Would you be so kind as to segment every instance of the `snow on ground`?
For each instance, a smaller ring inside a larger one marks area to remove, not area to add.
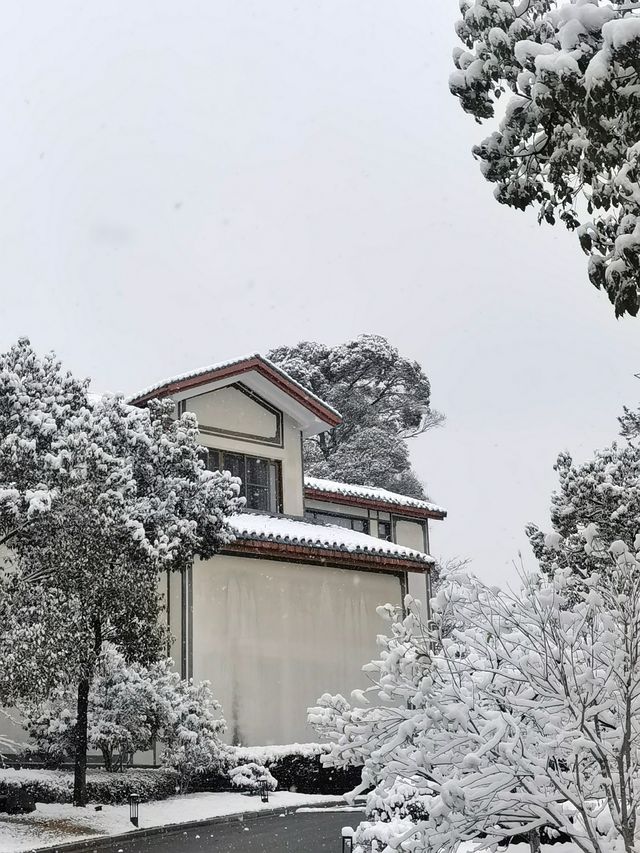
[[[0,816],[0,852],[11,853],[93,837],[115,835],[132,831],[128,805],[103,805],[101,811],[95,811],[93,805],[81,810],[69,804],[39,804],[35,812],[26,815]],[[340,798],[334,796],[297,794],[283,791],[270,794],[269,804],[263,804],[258,797],[235,793],[199,793],[139,804],[139,828],[158,827],[245,812],[254,812],[276,808],[292,808],[317,805],[323,803],[336,803]]]

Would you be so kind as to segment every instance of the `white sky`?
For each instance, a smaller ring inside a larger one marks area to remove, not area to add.
[[[309,338],[336,344],[365,331],[385,335],[406,355],[420,360],[432,380],[434,404],[448,415],[447,427],[413,442],[414,461],[434,500],[449,507],[451,517],[432,534],[435,554],[471,556],[477,573],[496,582],[511,580],[519,548],[532,566],[522,527],[531,519],[545,524],[555,476],[552,467],[557,451],[569,447],[579,459],[615,437],[622,402],[635,404],[640,392],[639,320],[616,321],[605,297],[590,286],[576,238],[497,205],[471,156],[471,145],[489,132],[464,115],[447,89],[457,1],[341,0],[145,0],[100,2],[5,2],[0,37],[0,221],[2,300],[1,347],[27,333],[39,349],[55,349],[73,371],[94,377],[94,388],[130,392],[166,375],[242,353]]]

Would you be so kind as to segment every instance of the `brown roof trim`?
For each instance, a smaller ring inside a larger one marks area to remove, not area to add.
[[[243,555],[307,563],[315,565],[325,565],[340,568],[349,568],[367,571],[410,572],[424,574],[430,570],[430,564],[422,561],[395,558],[395,557],[343,551],[261,540],[239,539],[222,549],[222,553],[239,556]]]
[[[208,383],[235,376],[254,370],[310,411],[316,416],[333,427],[341,424],[341,419],[337,413],[323,405],[296,383],[294,383],[260,357],[255,356],[237,363],[209,371],[205,373],[167,383],[154,390],[132,399],[131,403],[135,405],[142,405],[152,399],[168,396],[172,394],[199,387]]]
[[[335,503],[362,508],[387,512],[402,516],[424,519],[428,518],[442,520],[447,516],[446,511],[439,511],[397,504],[391,502],[327,491],[305,486],[304,492],[306,499]]]

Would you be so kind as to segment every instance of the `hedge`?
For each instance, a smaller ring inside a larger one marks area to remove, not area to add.
[[[120,773],[107,773],[106,771],[90,769],[87,773],[87,794],[90,802],[102,804],[118,804],[127,803],[131,793],[137,794],[142,801],[159,800],[176,795],[177,777],[172,771],[145,769],[130,769]],[[21,769],[0,769],[0,795],[9,794],[19,788],[32,797],[36,802],[49,803],[71,803],[73,799],[73,773],[64,771]]]
[[[307,794],[318,794],[341,795],[354,789],[361,781],[361,767],[357,766],[342,768],[323,767],[321,757],[329,752],[329,746],[324,744],[293,744],[286,746],[262,747],[244,747],[232,748],[233,765],[253,763],[265,766],[277,781],[279,791],[289,791]],[[222,791],[231,789],[228,775],[216,774],[203,776],[194,780],[193,791]]]

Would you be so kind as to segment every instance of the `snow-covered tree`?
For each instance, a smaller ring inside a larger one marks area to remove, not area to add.
[[[494,183],[497,201],[521,210],[536,206],[540,220],[553,224],[558,220],[578,233],[581,245],[589,257],[589,279],[606,292],[618,316],[628,313],[636,315],[640,306],[640,107],[636,93],[640,77],[640,17],[636,0],[460,0],[461,17],[455,29],[464,46],[456,48],[450,86],[463,108],[481,122],[499,115],[498,128],[472,150],[486,179]],[[496,101],[505,94],[507,103],[497,111]]]
[[[89,398],[86,385],[64,372],[53,356],[39,358],[25,339],[0,357],[0,542],[9,549],[8,566],[0,582],[0,650],[3,664],[0,681],[3,702],[44,698],[53,687],[71,685],[76,690],[75,775],[74,803],[86,803],[86,767],[89,690],[104,640],[115,643],[128,660],[146,663],[160,657],[164,638],[159,622],[158,571],[186,569],[196,556],[207,557],[233,538],[224,519],[238,507],[238,483],[224,473],[206,471],[200,458],[197,423],[190,413],[173,420],[170,404],[153,401],[146,410],[130,408],[118,397]]]
[[[262,790],[262,786],[266,784],[267,790],[275,791],[279,785],[277,781],[266,767],[254,762],[249,763],[237,765],[230,770],[228,774],[232,786],[251,793],[258,793]]]
[[[629,548],[633,548],[640,518],[640,450],[632,444],[622,443],[596,452],[592,458],[583,463],[575,463],[568,452],[560,454],[555,466],[559,479],[559,489],[552,495],[551,516],[553,531],[545,535],[536,525],[529,525],[527,531],[533,550],[543,572],[552,576],[559,560],[564,559],[567,567],[577,574],[587,576],[597,567],[601,566],[599,558],[584,551],[584,529],[595,523],[605,541],[623,540]],[[560,552],[556,546],[561,538],[564,544]]]
[[[405,358],[382,336],[364,335],[335,348],[312,342],[302,342],[293,347],[283,346],[270,351],[269,357],[298,381],[340,411],[343,417],[342,425],[305,440],[305,470],[312,475],[365,485],[382,487],[416,497],[424,497],[423,488],[411,467],[407,439],[419,435],[443,422],[443,416],[431,408],[431,390],[429,381],[420,365]]]
[[[166,746],[162,762],[178,772],[180,780],[181,792],[186,792],[196,776],[223,771],[229,760],[228,749],[221,743],[220,738],[226,727],[226,722],[221,716],[221,707],[213,696],[208,682],[194,683],[179,681],[172,688],[172,714],[170,724],[163,729],[162,737]]]
[[[213,698],[208,683],[196,684],[183,680],[173,667],[173,662],[169,657],[156,661],[147,666],[136,662],[128,663],[122,653],[112,643],[104,643],[95,667],[88,703],[88,745],[91,750],[101,751],[107,771],[119,770],[134,752],[150,750],[157,739],[166,745],[164,761],[179,770],[185,765],[189,775],[223,760],[224,748],[217,737],[226,725],[219,715],[220,707]],[[53,691],[45,702],[21,707],[25,726],[33,742],[32,751],[46,756],[55,766],[74,753],[76,717],[75,697],[71,690],[60,687]],[[196,766],[188,767],[191,751],[198,748]],[[181,741],[188,741],[186,758]],[[187,707],[196,718],[190,720]],[[206,761],[201,757],[206,751]]]
[[[583,536],[583,554],[598,565],[588,576],[575,574],[565,563],[563,538],[555,541],[559,558],[552,578],[535,575],[527,579],[520,596],[505,593],[463,573],[451,575],[434,600],[434,626],[428,631],[418,606],[408,599],[406,615],[391,610],[391,634],[382,640],[381,657],[366,668],[373,682],[370,689],[354,696],[357,708],[326,696],[309,717],[332,742],[332,761],[364,760],[362,789],[374,786],[367,799],[368,820],[357,830],[358,850],[454,851],[461,842],[479,839],[485,846],[545,827],[566,834],[583,853],[633,852],[640,793],[640,562],[638,552],[621,541],[606,542],[592,524]],[[458,627],[444,637],[439,626],[453,621]]]

